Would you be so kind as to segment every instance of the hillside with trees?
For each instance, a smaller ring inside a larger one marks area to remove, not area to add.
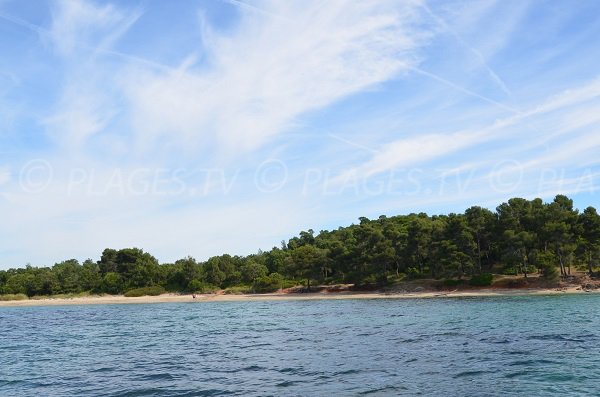
[[[185,292],[206,292],[222,289],[247,292],[269,292],[300,284],[309,289],[315,285],[352,284],[359,288],[390,286],[399,281],[426,279],[443,280],[450,285],[453,280],[491,280],[490,274],[517,275],[525,279],[534,275],[551,283],[568,278],[577,269],[595,275],[600,255],[600,217],[595,208],[589,206],[582,213],[573,207],[573,200],[560,194],[551,202],[513,198],[498,206],[495,212],[475,206],[460,214],[436,215],[430,216],[424,213],[394,216],[375,219],[359,218],[359,223],[329,231],[304,231],[273,249],[246,256],[220,255],[201,262],[188,256],[173,263],[161,264],[149,253],[137,248],[105,249],[97,261],[89,259],[81,263],[72,258],[49,267],[26,267],[0,271],[0,294],[24,294],[30,297],[84,292],[116,294],[147,287],[159,287],[158,291]]]

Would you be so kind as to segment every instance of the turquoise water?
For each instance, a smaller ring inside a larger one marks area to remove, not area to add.
[[[253,302],[0,308],[0,396],[218,396],[222,395],[257,396],[378,396],[411,395],[468,396],[536,396],[597,395],[600,391],[600,296],[568,296],[443,299]]]

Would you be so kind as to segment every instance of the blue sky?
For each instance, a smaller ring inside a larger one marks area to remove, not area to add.
[[[550,200],[558,193],[571,195],[578,207],[599,206],[600,86],[599,1],[498,0],[450,1],[416,0],[353,2],[199,0],[170,2],[146,1],[0,1],[0,268],[50,264],[68,258],[97,258],[103,248],[136,246],[146,249],[165,262],[189,255],[202,259],[221,253],[246,254],[273,247],[301,230],[334,228],[356,222],[357,218],[418,212],[445,213],[479,205],[491,208],[513,196]]]

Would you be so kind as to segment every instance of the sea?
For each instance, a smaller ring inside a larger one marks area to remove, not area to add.
[[[600,295],[582,295],[459,298],[212,302],[26,307],[0,307],[0,396],[405,396],[600,396]]]

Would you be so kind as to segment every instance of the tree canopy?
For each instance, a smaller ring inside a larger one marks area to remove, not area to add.
[[[139,288],[159,286],[168,291],[194,291],[241,286],[251,287],[253,291],[275,290],[287,284],[303,283],[309,288],[316,284],[348,283],[357,285],[374,284],[382,285],[402,277],[455,278],[472,277],[494,271],[510,274],[521,274],[525,277],[532,272],[538,272],[549,278],[568,277],[573,266],[582,266],[592,275],[600,259],[600,216],[594,207],[588,207],[581,213],[573,207],[573,200],[559,194],[552,202],[545,203],[540,199],[513,198],[501,204],[493,211],[476,206],[468,208],[463,214],[431,215],[421,213],[378,218],[373,220],[361,217],[359,223],[329,231],[304,231],[273,249],[246,256],[219,255],[200,262],[189,256],[171,263],[160,264],[155,257],[139,248],[104,249],[98,261],[69,259],[49,267],[26,267],[0,271],[0,294],[53,295],[88,291],[116,294]]]

